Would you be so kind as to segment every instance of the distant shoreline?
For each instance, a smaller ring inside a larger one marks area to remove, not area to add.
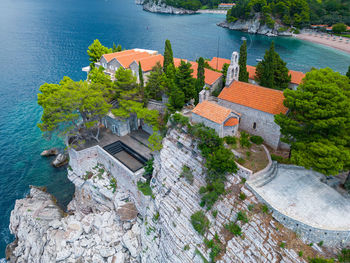
[[[342,37],[335,36],[331,36],[327,34],[323,34],[317,33],[319,34],[314,33],[304,33],[293,35],[298,39],[307,41],[315,43],[334,48],[336,49],[347,53],[350,54],[350,37],[349,39]]]

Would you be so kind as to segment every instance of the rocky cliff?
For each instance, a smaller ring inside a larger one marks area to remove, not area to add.
[[[260,34],[270,36],[289,36],[293,35],[289,28],[287,31],[284,25],[280,24],[277,20],[275,23],[274,28],[270,28],[265,24],[261,23],[261,15],[257,13],[253,18],[248,20],[244,20],[238,19],[237,21],[233,22],[229,22],[225,21],[218,24],[218,26],[219,26],[233,30],[237,30],[246,32],[254,34]]]
[[[131,262],[182,262],[202,262],[209,259],[210,250],[204,244],[204,237],[197,233],[189,220],[194,211],[203,210],[211,224],[205,238],[212,239],[215,234],[220,241],[221,253],[216,257],[217,262],[306,262],[297,255],[299,250],[303,251],[305,256],[313,256],[315,252],[296,237],[295,233],[285,229],[263,210],[255,197],[245,186],[237,175],[229,175],[226,187],[226,195],[221,198],[210,211],[204,211],[200,206],[199,188],[205,184],[203,160],[190,136],[183,132],[171,130],[163,141],[163,149],[155,156],[153,177],[151,183],[153,198],[149,197],[144,211],[138,213],[129,193],[118,187],[118,177],[115,181],[102,166],[98,165],[81,176],[77,176],[74,170],[69,170],[68,177],[76,186],[75,196],[69,206],[68,214],[63,213],[57,206],[50,195],[37,188],[32,188],[29,197],[17,201],[11,216],[10,229],[17,239],[8,247],[7,255],[10,262],[112,262],[116,263]],[[242,236],[235,236],[225,229],[224,225],[236,220],[239,211],[246,213],[249,220],[247,223],[237,222],[242,229]],[[191,183],[180,176],[184,164],[192,171],[193,179]],[[239,193],[244,193],[245,198],[239,198]],[[285,247],[281,249],[281,243],[286,243]],[[217,211],[216,215],[211,211]],[[82,163],[81,168],[86,166]]]
[[[180,15],[183,14],[192,14],[196,13],[195,11],[183,9],[184,8],[178,8],[171,6],[165,5],[167,4],[160,2],[162,1],[156,2],[152,1],[148,1],[145,3],[143,3],[143,10],[155,13],[163,13]],[[141,0],[136,0],[139,1]]]

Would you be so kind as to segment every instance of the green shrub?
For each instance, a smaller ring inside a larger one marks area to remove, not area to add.
[[[277,161],[278,163],[287,164],[291,164],[291,163],[290,159],[284,158],[281,156],[273,154],[271,154],[271,158],[273,161]]]
[[[303,251],[299,251],[298,253],[299,257],[302,257],[303,255]]]
[[[251,136],[250,139],[250,141],[258,145],[261,145],[264,141],[262,137],[260,136]]]
[[[217,217],[218,211],[217,210],[213,210],[212,213],[213,217],[216,218]]]
[[[324,241],[320,241],[318,244],[318,246],[323,246]]]
[[[350,249],[346,249],[344,248],[338,256],[338,257],[339,262],[345,263],[349,263],[350,261]]]
[[[152,196],[152,190],[150,186],[150,180],[145,181],[147,182],[138,181],[137,184],[138,190],[142,192],[145,196]]]
[[[209,211],[211,208],[215,203],[218,200],[219,196],[225,192],[225,186],[223,182],[219,180],[207,185],[207,187],[199,189],[201,194],[202,194],[201,203],[199,204],[203,207],[206,206]]]
[[[240,236],[242,235],[242,231],[240,227],[235,223],[234,222],[230,222],[230,223],[225,225],[224,227],[231,233],[236,236]]]
[[[243,165],[245,162],[246,161],[242,158],[240,157],[236,160],[239,164]]]
[[[232,145],[236,145],[237,143],[237,138],[232,136],[225,136],[224,139],[227,144]]]
[[[109,186],[111,190],[112,188],[112,192],[115,193],[117,187],[117,183],[115,178],[113,176],[110,180],[110,185]]]
[[[245,212],[243,211],[239,211],[237,214],[237,220],[238,220],[244,223],[248,223],[248,221],[249,221],[247,216]]]
[[[281,242],[279,245],[280,248],[285,248],[286,244],[285,242]]]
[[[293,31],[294,34],[300,34],[300,30],[297,28],[296,27]]]
[[[186,251],[190,249],[189,245],[187,245],[189,244],[185,245],[183,249]]]
[[[266,214],[269,212],[269,209],[267,205],[265,204],[263,204],[261,208],[261,211]]]
[[[170,123],[174,126],[179,124],[180,126],[184,126],[189,125],[189,118],[184,116],[183,115],[179,113],[177,113],[173,114],[170,118]]]
[[[251,157],[251,152],[249,151],[246,152],[246,156],[249,160],[250,155]]]
[[[254,204],[249,204],[248,206],[248,210],[251,211],[254,209]]]
[[[240,182],[240,184],[245,184],[246,180],[246,178],[242,178]]]
[[[327,259],[316,257],[318,258],[314,258],[310,259],[309,257],[309,263],[334,263],[334,259]]]
[[[251,146],[251,142],[249,140],[249,134],[243,131],[241,133],[240,139],[239,139],[241,147],[245,148],[249,148]]]
[[[153,221],[156,222],[158,221],[160,215],[158,211],[157,212],[153,217]]]
[[[182,173],[181,171],[180,177],[184,177],[188,183],[192,185],[193,181],[193,177],[194,177],[191,170],[188,166],[184,165],[182,168]]]
[[[241,200],[245,200],[246,199],[246,195],[242,192],[240,192],[239,197]]]
[[[191,215],[191,223],[194,228],[200,235],[204,235],[205,233],[209,227],[209,221],[203,212],[204,211],[198,211]]]
[[[149,160],[148,160],[145,165],[144,167],[144,171],[143,175],[146,177],[152,176],[154,168],[153,169],[154,158],[153,158]]]

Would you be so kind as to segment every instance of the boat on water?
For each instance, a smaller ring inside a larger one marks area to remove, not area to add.
[[[263,60],[261,58],[257,58],[256,61],[257,62],[261,62]]]
[[[243,41],[246,41],[248,39],[245,37],[241,37],[242,42]]]

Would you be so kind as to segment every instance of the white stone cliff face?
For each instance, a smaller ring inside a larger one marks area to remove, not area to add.
[[[247,20],[243,20],[239,19],[237,21],[229,23],[230,22],[225,21],[218,24],[218,26],[219,26],[233,30],[237,30],[246,32],[254,34],[259,34],[271,36],[277,36],[275,35],[284,36],[291,36],[292,34],[293,33],[289,30],[281,32],[280,33],[278,29],[284,27],[284,26],[277,21],[275,23],[274,28],[270,28],[265,24],[261,24],[260,14],[257,13],[253,18]]]
[[[98,165],[83,176],[77,176],[74,170],[67,174],[76,187],[75,197],[69,205],[69,214],[65,215],[57,206],[50,195],[36,188],[32,188],[29,197],[17,201],[11,216],[10,229],[17,239],[8,247],[9,262],[112,262],[116,263],[131,262],[153,263],[176,262],[182,263],[191,262],[203,262],[196,250],[209,260],[209,250],[205,248],[204,239],[193,228],[190,222],[191,215],[201,209],[198,189],[205,184],[203,160],[190,136],[172,129],[163,141],[163,149],[155,157],[153,178],[151,184],[155,198],[148,197],[142,218],[132,203],[130,193],[118,188],[118,177],[115,190],[108,172]],[[205,213],[210,222],[210,227],[206,237],[211,240],[217,232],[224,248],[217,262],[305,262],[292,247],[281,249],[278,244],[293,234],[279,225],[269,216],[257,210],[248,212],[249,203],[257,206],[258,202],[254,195],[241,183],[237,175],[228,176],[226,187],[227,194],[211,209],[219,211],[215,219],[211,211]],[[235,220],[237,212],[246,211],[250,219],[248,223],[241,225],[244,238],[229,236],[223,225]],[[194,176],[192,185],[179,176],[184,165],[190,168]],[[244,201],[237,197],[241,191],[248,197]],[[293,240],[299,245],[303,245],[300,240]],[[80,168],[86,167],[83,162]]]
[[[159,2],[148,1],[147,3],[143,3],[143,10],[155,13],[160,13],[177,14],[175,15],[184,14],[192,14],[196,13],[195,11],[183,9],[184,8],[178,8],[171,6],[166,5],[165,3]],[[137,0],[135,1],[139,1],[141,0]]]

